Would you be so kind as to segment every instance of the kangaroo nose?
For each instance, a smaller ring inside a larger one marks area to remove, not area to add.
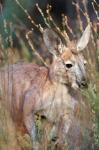
[[[53,136],[51,139],[51,141],[56,142],[58,138],[58,136]]]
[[[81,86],[87,88],[88,88],[88,86],[87,79],[85,78],[83,78],[81,82]]]

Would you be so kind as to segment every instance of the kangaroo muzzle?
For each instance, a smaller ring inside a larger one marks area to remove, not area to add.
[[[80,85],[81,88],[88,88],[88,80],[85,78],[83,78]]]

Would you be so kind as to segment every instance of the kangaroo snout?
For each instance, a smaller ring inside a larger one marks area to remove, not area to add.
[[[88,88],[88,79],[84,77],[83,79],[82,77],[81,86],[83,88]]]

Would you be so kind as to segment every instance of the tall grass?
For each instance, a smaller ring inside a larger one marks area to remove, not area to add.
[[[93,129],[94,133],[93,150],[98,150],[99,148],[99,91],[99,36],[98,32],[99,28],[99,16],[97,10],[95,9],[95,5],[99,6],[96,2],[95,0],[92,2],[94,12],[96,16],[97,20],[92,22],[88,13],[86,6],[84,4],[84,10],[81,9],[78,3],[73,3],[76,9],[77,13],[77,18],[75,26],[75,28],[72,27],[69,22],[68,17],[63,14],[62,15],[62,21],[61,25],[57,25],[53,18],[51,14],[51,7],[52,6],[48,5],[47,6],[45,14],[37,3],[36,6],[45,24],[45,26],[44,27],[40,24],[37,24],[32,18],[28,12],[22,5],[18,0],[15,0],[17,6],[18,5],[20,10],[21,8],[31,23],[33,27],[29,30],[25,29],[24,28],[23,26],[19,27],[18,24],[13,24],[14,27],[12,32],[12,23],[8,22],[3,17],[4,31],[6,33],[6,37],[4,40],[1,35],[0,38],[0,66],[2,66],[6,64],[12,64],[17,62],[21,60],[26,61],[30,61],[48,66],[50,64],[49,55],[45,56],[44,52],[48,53],[45,48],[42,44],[42,33],[45,27],[54,28],[56,31],[62,38],[65,43],[70,42],[71,38],[72,37],[78,39],[79,35],[83,32],[84,28],[84,23],[82,17],[82,15],[85,20],[87,26],[88,22],[90,24],[92,29],[91,40],[86,52],[84,54],[88,62],[88,66],[87,66],[89,81],[90,81],[88,90],[84,91],[82,91],[82,93],[86,98],[91,107],[93,115]],[[19,133],[16,133],[14,125],[11,119],[10,115],[5,108],[6,108],[5,104],[4,103],[4,98],[1,97],[0,102],[0,149],[3,150],[8,149],[15,150],[22,149],[27,150],[31,150],[32,145],[31,144],[30,138],[26,133],[24,136]],[[55,147],[52,145],[54,144],[49,142],[48,138],[51,128],[48,122],[46,123],[42,118],[38,117],[36,119],[36,123],[38,127],[38,134],[40,139],[44,139],[40,141],[42,142],[40,143],[46,142],[40,146],[42,150],[47,149],[46,145],[49,145],[50,150],[50,146]],[[19,45],[19,49],[14,47],[14,42],[13,33],[14,33],[17,40],[17,44]],[[40,34],[39,38],[38,37],[39,36],[35,35],[33,31],[35,28]],[[20,35],[24,30],[26,34],[25,33],[24,37]],[[31,38],[31,36],[32,32],[35,39]],[[37,45],[38,41],[38,38],[39,40],[39,45]],[[40,49],[42,52],[41,56],[40,54]],[[67,149],[69,149],[68,146]],[[87,138],[87,133],[86,136]],[[18,142],[19,144],[16,143]],[[65,148],[60,148],[63,149]]]

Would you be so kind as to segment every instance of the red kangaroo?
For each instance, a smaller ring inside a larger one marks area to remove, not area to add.
[[[34,118],[35,113],[41,112],[49,121],[57,125],[61,116],[65,116],[64,130],[66,134],[69,130],[71,119],[70,121],[69,107],[73,112],[78,102],[75,99],[75,95],[71,94],[71,90],[77,91],[78,88],[85,87],[87,84],[85,66],[85,60],[81,52],[87,45],[89,41],[90,37],[90,27],[89,24],[86,28],[77,44],[70,43],[68,47],[63,44],[58,34],[50,29],[45,29],[43,35],[44,42],[49,52],[53,55],[53,59],[52,63],[48,68],[40,66],[30,63],[16,64],[10,65],[1,69],[0,74],[0,88],[2,95],[6,97],[7,101],[8,109],[10,110],[13,120],[20,126],[21,121],[26,128],[33,142],[34,149],[37,150],[39,149],[37,143],[36,134],[36,130]]]

